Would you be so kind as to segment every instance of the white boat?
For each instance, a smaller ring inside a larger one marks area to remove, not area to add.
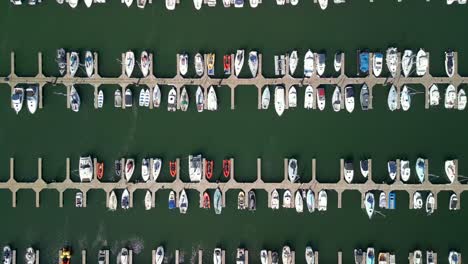
[[[321,76],[324,74],[326,65],[325,62],[325,58],[326,60],[325,54],[321,53],[317,53],[319,54],[316,54],[316,60],[315,58],[317,73],[320,77]]]
[[[435,264],[435,260],[434,253],[433,251],[426,251],[426,264]]]
[[[388,94],[387,101],[388,107],[390,111],[395,111],[397,108],[397,95],[398,97],[397,91],[395,85],[392,85],[390,89]]]
[[[245,264],[245,250],[243,248],[239,248],[237,249],[236,258],[236,264]]]
[[[345,89],[345,107],[348,112],[351,113],[353,112],[355,105],[354,90],[352,86],[346,86]]]
[[[92,77],[94,70],[94,60],[93,55],[90,51],[86,51],[85,56],[85,67],[86,73],[88,77]]]
[[[174,10],[176,5],[176,0],[165,0],[165,4],[167,9],[170,10]]]
[[[128,249],[126,248],[122,248],[119,255],[120,257],[120,263],[118,264],[128,264],[128,254],[129,256]]]
[[[445,66],[446,72],[448,77],[453,77],[455,72],[455,63],[454,52],[452,51],[447,51],[449,52],[445,52]]]
[[[379,196],[379,207],[383,209],[386,209],[387,207],[387,201],[386,194],[385,192],[381,192]]]
[[[280,203],[279,198],[279,194],[277,190],[275,189],[274,189],[271,194],[271,199],[270,208],[274,210],[279,209],[279,205]]]
[[[137,0],[137,7],[141,9],[145,8],[147,0]]]
[[[157,248],[155,253],[156,257],[155,255],[156,264],[162,264],[162,261],[163,263],[165,253],[164,248],[163,246],[158,246],[158,248]]]
[[[130,7],[132,5],[133,1],[134,0],[124,0],[124,3],[128,6],[126,7]]]
[[[149,89],[145,89],[144,99],[143,103],[144,107],[149,107],[150,103],[150,93]]]
[[[152,207],[152,195],[150,191],[148,190],[147,190],[144,200],[145,210],[150,210]]]
[[[24,89],[19,87],[15,87],[13,90],[11,98],[11,103],[17,115],[21,110],[23,105],[24,97]]]
[[[292,195],[290,190],[285,190],[283,194],[283,207],[286,208],[291,208],[292,206]]]
[[[369,173],[369,161],[366,159],[362,160],[360,160],[360,169],[361,173],[364,178],[367,178]]]
[[[452,193],[449,200],[449,210],[457,210],[458,202],[458,198],[456,193]]]
[[[129,192],[126,188],[123,192],[121,199],[121,208],[124,209],[129,209],[129,201],[130,197]]]
[[[285,92],[284,87],[278,86],[276,86],[275,89],[274,100],[275,98],[275,108],[276,112],[280,117],[283,113],[285,108]]]
[[[432,192],[429,192],[429,193],[426,199],[426,212],[429,216],[430,215],[434,212],[435,200],[434,196]]]
[[[250,53],[249,51],[249,56],[248,63],[250,71],[252,75],[252,77],[256,77],[258,72],[258,63],[259,65],[258,59],[258,55],[257,51],[251,51]]]
[[[426,74],[429,64],[427,53],[422,49],[419,49],[416,56],[416,73],[418,76],[422,76]]]
[[[341,110],[341,106],[342,98],[341,91],[340,87],[336,86],[333,93],[332,99],[332,103],[333,109],[335,112],[339,112]]]
[[[203,2],[203,0],[193,0],[194,6],[196,10],[200,10],[202,6]]]
[[[217,111],[218,108],[217,97],[215,90],[213,86],[210,86],[209,91],[208,89],[207,102],[207,110],[212,111]]]
[[[373,66],[373,71],[374,76],[379,77],[381,74],[383,67],[383,54],[379,52],[373,54],[373,63],[372,68]]]
[[[335,72],[340,72],[341,70],[342,65],[342,61],[343,53],[341,52],[337,52],[336,54],[335,52],[334,61],[334,66]]]
[[[81,103],[80,97],[77,91],[73,85],[72,85],[70,89],[70,106],[73,112],[78,112],[80,107]]]
[[[127,88],[126,90],[125,88],[125,96],[124,98],[125,102],[125,106],[128,107],[132,107],[133,105],[133,97],[131,89]]]
[[[293,183],[297,181],[299,178],[297,170],[298,170],[298,164],[296,159],[292,158],[290,158],[288,164],[288,176],[289,180]]]
[[[85,156],[87,157],[80,157],[79,164],[79,173],[80,181],[83,182],[89,182],[93,179],[93,175],[94,171],[93,168],[93,164],[92,160],[90,156]]]
[[[413,264],[422,264],[422,252],[419,250],[415,250],[413,253]]]
[[[446,90],[445,95],[444,105],[446,109],[453,109],[455,105],[455,100],[457,99],[457,95],[456,88],[451,84],[450,83]]]
[[[327,203],[328,197],[327,199],[327,194],[326,190],[321,190],[318,195],[319,195],[318,200],[318,211],[326,211],[327,209]]]
[[[308,85],[305,90],[304,103],[304,108],[307,109],[312,109],[313,107],[313,99],[314,101],[313,88],[309,85]]]
[[[262,109],[264,109],[264,110],[268,109],[270,101],[270,93],[269,88],[270,87],[266,86],[262,94]]]
[[[407,86],[405,84],[401,92],[400,102],[402,110],[404,111],[408,111],[410,109],[411,105],[411,95]]]
[[[283,0],[276,0],[276,4],[280,6],[285,5],[285,2],[287,1]]]
[[[152,98],[153,102],[153,107],[155,108],[159,108],[161,101],[161,92],[159,86],[158,87],[157,83],[153,89],[153,96]]]
[[[460,258],[460,253],[459,253],[455,251],[450,251],[448,259],[449,260],[449,264],[457,264],[461,263]]]
[[[140,58],[140,66],[143,77],[147,77],[149,73],[149,70],[151,66],[151,61],[150,61],[148,53],[146,51],[142,51]]]
[[[308,246],[307,246],[305,250],[305,254],[306,264],[314,264],[315,262],[315,258],[314,253],[312,247]]]
[[[302,191],[301,190],[297,190],[295,196],[295,206],[296,212],[301,213],[303,212],[303,198],[301,194]]]
[[[9,245],[7,245],[3,247],[2,258],[3,264],[11,264],[12,262],[12,253],[11,249]]]
[[[26,89],[26,101],[28,109],[28,111],[32,114],[34,114],[36,112],[38,103],[38,86],[36,85],[32,85],[27,88]],[[14,102],[12,101],[16,112],[17,109]],[[22,105],[22,104],[23,103],[19,104]]]
[[[291,251],[289,246],[284,246],[282,250],[282,263],[285,264],[292,264],[291,262],[292,260]]]
[[[35,251],[32,247],[28,247],[26,250],[25,258],[26,262],[26,264],[36,264],[36,255]]]
[[[310,50],[308,50],[305,55],[304,60],[304,75],[306,78],[310,78],[311,77],[314,70],[314,63],[315,65],[314,55],[312,51]]]
[[[387,162],[387,168],[389,175],[389,176],[392,181],[395,180],[397,171],[397,165],[396,161],[392,160]]]
[[[418,191],[416,191],[413,196],[413,209],[421,209],[423,205],[423,202],[421,193]]]
[[[203,112],[204,108],[204,93],[201,87],[199,85],[196,92],[196,101],[197,111],[199,112]]]
[[[296,6],[298,4],[299,0],[291,0],[290,3],[292,6]]]
[[[259,0],[249,0],[250,5],[252,8],[256,8],[258,6],[259,2]]]
[[[351,183],[354,177],[354,173],[353,164],[352,162],[346,161],[344,164],[343,170],[344,178],[347,183]]]
[[[79,67],[79,57],[77,52],[71,52],[70,57],[70,76],[73,77],[74,77]]]
[[[467,101],[467,97],[465,92],[463,88],[460,88],[459,92],[458,90],[457,103],[457,109],[460,110],[464,110],[466,107]]]
[[[101,90],[100,89],[98,93],[97,104],[98,108],[102,108],[103,107],[104,99],[104,93],[102,89]]]
[[[152,179],[153,180],[156,182],[158,177],[159,177],[162,166],[162,159],[158,158],[154,158],[153,160],[153,164],[151,169],[151,173]]]
[[[147,182],[149,180],[150,176],[150,166],[149,161],[151,161],[147,158],[143,158],[142,160],[141,171],[141,175],[144,182]]]
[[[402,160],[401,159],[400,164],[401,179],[403,182],[407,182],[409,179],[411,175],[410,163],[409,160]]]
[[[267,250],[263,249],[260,252],[260,256],[261,264],[268,264],[268,254]]]
[[[189,106],[189,97],[186,88],[184,87],[186,86],[182,87],[182,91],[180,96],[179,103],[181,111],[186,112]]]
[[[398,56],[398,52],[396,48],[392,47],[391,47],[387,49],[386,54],[386,64],[388,69],[392,76],[393,77],[395,77],[397,73],[397,68],[399,61]]]
[[[453,160],[446,160],[445,163],[444,168],[445,166],[445,171],[446,175],[450,182],[451,183],[453,183],[455,180],[457,176],[456,174],[456,170],[455,161]]]
[[[366,212],[369,218],[370,220],[374,214],[375,202],[374,194],[370,192],[367,192],[365,196],[365,201],[364,201]]]
[[[291,108],[295,108],[297,105],[297,92],[295,87],[293,86],[292,85],[289,89],[288,98],[288,107]]]
[[[235,58],[235,76],[239,76],[240,73],[242,69],[244,62],[244,50],[237,50]]]
[[[296,50],[293,50],[290,55],[289,58],[289,69],[290,75],[294,75],[296,69],[298,64],[298,55]]]
[[[189,155],[188,159],[189,173],[189,177],[191,182],[200,182],[202,177],[203,171],[202,158],[201,154],[197,154],[199,155]]]
[[[198,52],[195,56],[194,63],[195,69],[195,73],[196,71],[197,76],[202,76],[204,73],[204,61],[203,56],[199,53]],[[197,0],[193,0],[195,1]]]
[[[133,52],[131,51],[127,51],[125,55],[125,72],[127,76],[127,77],[131,77],[132,74],[134,69],[135,63],[135,57]]]
[[[222,252],[221,248],[215,248],[213,252],[213,264],[221,264],[222,262]]]
[[[423,183],[425,178],[425,165],[426,167],[425,161],[424,159],[419,157],[416,162],[416,172],[418,179],[420,183]]]
[[[368,264],[374,264],[375,262],[375,252],[374,248],[370,247],[368,247],[365,253],[366,257],[365,263]]]
[[[122,107],[122,95],[120,89],[116,89],[114,93],[114,106],[115,108],[119,108]]]
[[[187,212],[188,206],[188,198],[184,188],[182,190],[180,194],[179,203],[179,210],[181,214],[185,214]]]
[[[135,160],[133,159],[127,159],[126,161],[124,170],[125,176],[126,181],[130,181],[130,180],[133,175],[135,167]]]
[[[440,95],[438,87],[436,84],[434,84],[430,87],[429,92],[429,102],[430,106],[435,106],[439,105],[440,99]]]
[[[112,190],[109,196],[108,204],[107,206],[111,211],[115,211],[117,207],[117,197],[114,190]]]
[[[175,112],[176,110],[177,103],[176,102],[177,97],[177,93],[175,88],[173,88],[169,91],[168,95],[168,99],[167,110],[170,112]]]
[[[328,4],[328,0],[319,0],[319,4],[321,9],[324,10],[327,8]]]
[[[223,0],[223,4],[225,8],[226,8],[230,7],[231,3],[231,1],[229,0]]]
[[[180,54],[179,57],[179,71],[182,76],[185,76],[187,74],[188,70],[188,54]],[[174,1],[175,4],[175,0],[167,0],[166,1],[167,4],[167,1]]]
[[[145,89],[141,89],[139,95],[139,105],[140,107],[144,107],[145,95],[146,94]]]
[[[306,205],[309,212],[311,213],[315,211],[315,195],[313,191],[309,189],[306,194]]]
[[[82,208],[83,206],[83,192],[79,191],[75,194],[75,207],[78,208]]]
[[[406,77],[408,77],[411,72],[412,67],[414,63],[414,56],[412,51],[410,50],[405,50],[402,57],[401,62],[403,75]]]
[[[70,7],[72,8],[76,8],[78,4],[78,0],[69,0],[68,2]]]

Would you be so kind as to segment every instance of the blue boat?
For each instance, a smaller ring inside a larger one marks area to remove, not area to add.
[[[388,201],[388,209],[396,209],[396,196],[395,192],[391,191],[389,194]]]
[[[169,209],[173,209],[176,208],[176,204],[175,193],[174,191],[171,191],[169,195],[169,199],[168,204]]]
[[[359,55],[359,69],[361,73],[368,74],[369,72],[369,53],[367,52],[360,52]]]
[[[366,256],[366,264],[374,264],[375,262],[375,257],[374,248],[370,247],[368,249],[367,247]]]

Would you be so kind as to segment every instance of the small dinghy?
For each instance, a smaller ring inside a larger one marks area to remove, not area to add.
[[[301,190],[297,190],[295,194],[295,206],[296,212],[301,213],[303,212],[303,198],[301,194],[302,191]]]
[[[79,67],[79,57],[77,52],[71,52],[70,57],[70,76],[73,77],[74,77]]]
[[[116,89],[114,93],[114,107],[117,108],[121,108],[122,106],[122,95],[120,89]]]
[[[423,49],[421,49],[417,52],[416,59],[416,73],[418,76],[422,76],[426,74],[429,63],[428,59],[427,54]]]
[[[151,61],[150,61],[148,53],[145,51],[144,50],[141,54],[140,61],[140,66],[143,77],[147,77],[149,73],[149,70],[151,65]]]
[[[387,67],[393,78],[396,76],[397,72],[397,67],[399,63],[398,54],[397,48],[391,47],[387,49],[386,54],[386,63]]]
[[[310,78],[311,77],[314,70],[314,63],[315,65],[314,55],[312,51],[308,50],[305,55],[304,60],[304,75],[306,78]]]
[[[364,178],[367,178],[369,173],[369,166],[368,161],[369,163],[368,159],[365,159],[360,161],[360,169],[361,173]]]
[[[422,158],[418,158],[416,162],[416,172],[418,179],[420,183],[423,183],[425,178],[425,160]]]
[[[134,69],[135,63],[135,57],[133,52],[131,51],[127,51],[125,55],[125,72],[127,76],[127,77],[131,77],[132,74]]]
[[[177,92],[175,88],[173,88],[169,91],[168,96],[167,110],[170,112],[175,112],[176,110],[176,104]]]
[[[337,52],[336,54],[335,52],[334,61],[334,68],[336,72],[340,72],[341,71],[342,63],[342,59],[343,53],[341,52]]]
[[[185,86],[182,89],[182,91],[180,97],[180,108],[183,112],[187,111],[189,104],[189,97],[186,89]]]
[[[440,95],[439,90],[436,84],[434,84],[430,87],[429,92],[429,102],[430,106],[435,106],[439,105],[440,99]]]
[[[367,192],[365,196],[365,206],[366,212],[369,218],[370,220],[374,214],[375,202],[374,194],[370,192]]]
[[[319,195],[318,200],[318,211],[326,211],[327,209],[327,205],[328,199],[326,190],[321,190],[318,195]]]
[[[347,86],[345,89],[345,107],[348,112],[351,113],[353,112],[355,106],[354,91],[353,87],[351,86]]]
[[[383,67],[383,54],[379,52],[377,52],[373,54],[373,66],[372,64],[373,69],[374,70],[372,70],[375,77],[379,77],[381,74]]]
[[[455,165],[455,161],[453,160],[446,160],[445,163],[445,171],[446,175],[450,182],[451,183],[453,183],[454,182],[456,178],[456,174],[455,169],[456,171]]]
[[[375,255],[374,248],[370,247],[368,249],[367,247],[366,256],[366,264],[374,264],[375,262]]]
[[[305,254],[306,264],[315,264],[315,258],[314,253],[312,247],[308,246],[307,246],[305,250]]]
[[[81,103],[80,97],[77,91],[73,85],[72,84],[70,91],[70,104],[72,111],[77,112],[79,111]]]
[[[249,58],[248,62],[249,68],[251,73],[254,78],[257,76],[258,70],[258,55],[257,51],[252,51],[250,52],[249,53]]]
[[[449,200],[449,210],[457,210],[458,202],[458,198],[456,193],[452,193]]]
[[[321,9],[324,10],[327,8],[328,4],[328,0],[319,0],[319,4]]]
[[[202,6],[203,2],[203,0],[193,0],[194,6],[196,10],[200,10]]]
[[[201,87],[199,85],[196,92],[196,100],[197,112],[203,112],[204,108],[204,93]]]
[[[386,193],[382,191],[379,196],[379,207],[383,209],[386,209],[387,207],[387,202]]]
[[[454,56],[454,52],[452,51],[447,51],[449,52],[445,52],[445,67],[448,78],[449,76],[450,78],[454,76],[455,61]]]
[[[426,212],[429,216],[430,215],[434,212],[435,200],[434,196],[432,192],[430,192],[427,197],[426,200]]]
[[[147,190],[144,201],[145,209],[146,210],[150,210],[152,207],[152,195],[150,191],[148,190]]]
[[[289,89],[288,98],[288,107],[291,108],[295,108],[297,105],[297,92],[295,87],[293,86],[292,85]]]
[[[90,51],[86,51],[85,56],[85,67],[86,73],[88,77],[92,77],[94,70],[94,60],[93,55]]]
[[[15,87],[13,90],[11,97],[11,103],[17,115],[21,110],[23,105],[24,99],[24,89],[20,87]],[[73,87],[72,89],[74,89]]]
[[[194,63],[195,69],[195,73],[196,71],[197,76],[202,76],[204,73],[204,61],[203,56],[199,53],[198,52],[195,56]],[[196,1],[198,0],[193,0]]]
[[[457,103],[457,109],[460,110],[464,110],[466,107],[467,101],[467,97],[465,92],[463,88],[460,88],[459,92],[458,90]]]
[[[112,190],[109,196],[109,198],[107,206],[109,210],[114,211],[117,209],[117,197],[114,190]]]
[[[445,94],[445,98],[444,105],[446,109],[453,109],[455,105],[455,101],[457,98],[457,94],[455,86],[454,87],[451,83],[447,88]]]
[[[216,214],[218,215],[221,214],[222,210],[222,194],[219,188],[217,188],[214,194],[213,204],[215,213]]]
[[[125,103],[125,107],[132,107],[133,105],[133,97],[131,89],[127,89],[129,88],[125,89],[125,98],[124,96]]]
[[[304,103],[304,108],[307,109],[312,109],[313,107],[313,102],[314,98],[313,93],[313,88],[309,85],[308,85],[305,90]]]
[[[268,109],[270,101],[270,93],[269,88],[270,87],[266,86],[262,94],[262,109],[264,109],[264,110]]]
[[[293,50],[290,55],[289,58],[289,71],[291,76],[294,75],[296,69],[298,64],[298,55],[296,50]]]
[[[387,162],[387,168],[389,176],[391,180],[395,180],[397,171],[397,166],[396,161],[392,160]]]
[[[279,198],[279,194],[277,190],[275,189],[274,189],[271,194],[271,199],[270,208],[274,210],[280,209],[279,208],[280,202]]]
[[[149,161],[151,161],[147,158],[143,158],[142,160],[141,173],[142,178],[144,182],[147,182],[149,180],[150,176],[150,170],[149,165],[150,167]]]
[[[289,246],[284,246],[282,250],[282,263],[285,264],[292,264],[291,261],[292,260],[291,251]]]
[[[292,206],[292,195],[290,190],[285,190],[283,194],[283,207],[286,208],[291,208]]]
[[[401,61],[403,75],[406,77],[408,77],[411,72],[413,64],[414,64],[414,56],[412,51],[410,50],[405,50]]]
[[[341,91],[340,87],[336,86],[334,92],[333,91],[332,102],[333,109],[335,112],[339,112],[341,109],[341,104],[342,98]]]
[[[405,84],[401,92],[401,96],[400,101],[401,107],[403,111],[407,111],[410,109],[411,105],[411,95],[407,86]]]
[[[218,108],[217,97],[215,90],[213,86],[210,86],[207,97],[207,110],[212,111],[217,111]]]
[[[363,85],[360,92],[360,100],[361,108],[363,111],[367,111],[369,108],[369,90],[367,85],[365,84],[363,84]]]
[[[388,107],[390,111],[395,111],[397,108],[397,95],[398,97],[397,91],[395,85],[392,85],[390,89],[388,94],[387,101]]]
[[[245,193],[242,189],[240,192],[239,190],[238,197],[238,202],[237,204],[238,210],[244,210],[246,207],[245,197]]]
[[[354,177],[354,173],[353,164],[351,161],[345,161],[343,170],[344,176],[344,178],[347,183],[351,183]]]
[[[174,191],[170,191],[168,199],[168,207],[169,209],[173,209],[176,208],[176,202],[175,193]]]
[[[460,254],[458,252],[454,251],[450,251],[448,259],[449,260],[449,264],[459,264],[460,262]]]
[[[129,201],[130,197],[129,192],[126,188],[123,192],[121,200],[121,208],[124,209],[129,209]]]
[[[324,74],[326,65],[325,62],[326,59],[325,54],[321,53],[317,53],[319,54],[316,54],[316,63],[317,75],[321,76],[320,77]]]
[[[153,89],[153,99],[152,97],[153,103],[152,101],[154,109],[155,108],[159,108],[161,101],[161,92],[159,86],[158,87],[157,83]]]
[[[421,209],[423,205],[423,203],[422,196],[420,192],[416,191],[413,196],[413,208],[416,209]]]
[[[244,62],[244,50],[237,50],[235,58],[235,76],[239,76],[240,73],[242,69]]]
[[[315,195],[313,191],[309,189],[307,192],[306,197],[306,203],[308,211],[311,213],[315,211]]]
[[[283,114],[285,107],[285,92],[284,87],[278,86],[276,86],[275,89],[274,100],[275,98],[275,110],[278,115],[279,116],[281,116]]]
[[[400,164],[401,179],[403,182],[407,182],[409,180],[411,173],[410,166],[410,162],[407,160],[402,160],[401,159]]]
[[[288,166],[288,175],[289,179],[292,183],[296,182],[299,178],[299,177],[297,172],[298,164],[296,159],[292,158],[293,159],[289,159]]]
[[[255,211],[256,209],[256,195],[254,190],[250,190],[248,193],[248,207],[249,211]]]
[[[188,54],[180,54],[179,57],[179,71],[182,76],[185,76],[187,74],[188,70]],[[175,0],[170,0],[168,1],[174,1],[175,3]],[[167,2],[168,0],[167,0],[165,1]]]
[[[188,207],[188,199],[187,195],[185,191],[185,189],[182,189],[181,193],[180,191],[179,206],[179,210],[181,214],[186,214]]]
[[[133,174],[135,167],[135,163],[134,159],[127,159],[125,165],[125,178],[128,182],[130,180],[133,175]]]
[[[103,90],[99,90],[98,94],[97,103],[98,108],[102,108],[103,107],[104,99],[104,94]]]
[[[162,264],[163,260],[164,260],[164,256],[165,254],[163,246],[159,246],[156,250],[155,256],[156,264]]]

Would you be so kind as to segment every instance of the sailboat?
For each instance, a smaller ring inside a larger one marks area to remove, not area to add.
[[[130,181],[130,180],[133,175],[135,167],[135,160],[133,159],[127,159],[126,161],[124,170],[125,178],[127,182]]]
[[[313,95],[313,88],[309,85],[308,85],[305,90],[304,103],[304,108],[307,109],[312,109],[313,105],[314,96]]]
[[[117,198],[114,190],[112,190],[109,196],[108,204],[107,206],[111,211],[115,211],[117,207]]]
[[[134,69],[135,63],[135,57],[133,52],[131,51],[127,51],[125,55],[125,72],[127,76],[127,77],[131,77],[132,74]]]
[[[460,110],[464,110],[466,107],[467,101],[467,97],[465,92],[463,88],[460,88],[459,92],[458,90],[457,103],[457,109]]]
[[[257,51],[253,51],[249,52],[249,58],[248,62],[249,68],[251,73],[254,78],[257,76],[258,70],[258,63],[259,65],[258,59],[258,55]]]
[[[149,161],[151,161],[147,158],[143,158],[142,160],[141,173],[143,181],[143,182],[147,182],[149,180],[150,176],[150,166]]]
[[[34,114],[36,112],[38,103],[38,85],[30,85],[26,90],[26,99],[28,110],[31,114]],[[15,110],[16,112],[16,108],[15,106]],[[14,104],[13,104],[14,106],[16,105]]]
[[[295,108],[297,105],[297,95],[296,88],[293,86],[292,85],[289,89],[288,98],[288,107],[291,108]]]
[[[179,210],[181,214],[186,214],[188,207],[188,199],[187,195],[185,191],[185,189],[182,189],[181,193],[180,191],[179,206]]]
[[[78,112],[80,107],[81,103],[80,97],[77,91],[73,85],[72,85],[70,89],[70,104],[72,111],[77,112]]]
[[[454,56],[454,52],[452,51],[447,51],[449,52],[445,52],[445,66],[446,72],[448,77],[453,77],[454,75],[455,61]]]
[[[262,109],[264,109],[264,110],[268,109],[270,101],[270,93],[269,88],[270,87],[266,86],[262,94]]]
[[[289,58],[289,69],[290,75],[294,75],[296,69],[298,64],[298,55],[296,50],[293,50],[290,55]]]
[[[434,84],[430,87],[429,92],[429,102],[430,106],[435,106],[439,105],[440,99],[440,95],[438,87],[436,84]]]
[[[316,54],[316,65],[317,73],[320,77],[321,76],[324,74],[326,65],[325,62],[325,58],[326,60],[325,54],[321,53],[317,53],[319,54]]]
[[[185,76],[187,74],[188,70],[188,55],[184,53],[179,55],[179,71],[182,76]],[[175,0],[167,0],[166,1],[167,4],[167,1],[174,1],[174,6],[175,4]]]
[[[314,70],[314,55],[312,51],[310,50],[308,50],[305,55],[304,60],[304,76],[308,78],[310,78],[311,77]]]
[[[379,52],[377,52],[373,54],[373,66],[372,64],[373,69],[373,73],[375,77],[379,77],[381,74],[383,67],[383,54]]]
[[[204,93],[201,87],[199,85],[196,92],[196,101],[197,111],[199,112],[203,112],[204,108]]]
[[[429,63],[428,59],[427,54],[423,49],[419,49],[416,56],[416,73],[418,76],[422,76],[426,74]]]
[[[285,108],[285,92],[284,87],[278,86],[276,86],[275,89],[274,100],[275,98],[275,108],[276,112],[280,117],[283,113]]]
[[[193,0],[194,6],[196,10],[200,10],[202,6],[203,2],[203,0]]]
[[[403,76],[408,77],[411,71],[412,67],[414,63],[414,56],[412,51],[410,50],[405,50],[401,61],[402,67]]]
[[[153,102],[153,107],[155,108],[159,108],[161,101],[161,92],[159,86],[158,87],[157,83],[153,89],[153,96],[152,98]]]
[[[418,179],[420,183],[423,183],[425,178],[425,165],[426,167],[425,161],[424,159],[419,157],[416,162],[416,172]]]
[[[401,160],[400,163],[401,179],[403,182],[407,182],[411,176],[410,163],[408,160]]]
[[[388,107],[390,111],[395,111],[397,108],[397,91],[395,85],[392,85],[390,89],[388,94],[387,101]]]
[[[456,170],[455,161],[453,160],[446,160],[445,163],[445,171],[446,175],[450,182],[451,183],[453,183],[455,180],[457,176],[455,170]]]
[[[71,52],[70,57],[70,76],[73,77],[74,77],[79,67],[79,60],[78,53],[76,52]]]
[[[353,164],[351,161],[345,161],[343,170],[344,178],[347,183],[351,183],[354,177],[354,173]]]
[[[405,84],[404,86],[401,93],[400,103],[403,110],[404,111],[408,111],[411,105],[411,95],[407,86]]]
[[[175,88],[173,86],[169,92],[168,96],[168,100],[167,109],[169,112],[175,112],[176,110],[176,103],[177,93]]]
[[[354,91],[353,87],[351,86],[346,86],[345,89],[345,107],[348,112],[351,113],[353,112],[355,106]]]
[[[457,98],[457,94],[456,89],[451,83],[447,88],[445,94],[445,98],[444,105],[446,109],[453,109],[455,105],[455,101]]]
[[[197,76],[202,76],[204,73],[204,68],[205,66],[203,56],[199,53],[198,52],[195,56],[194,63],[195,69],[195,73],[196,71]],[[195,1],[197,0],[193,0]]]
[[[182,87],[182,90],[180,98],[180,108],[183,112],[187,111],[189,104],[189,97],[186,88],[184,87],[186,86]]]
[[[289,179],[292,183],[296,182],[299,178],[297,171],[298,165],[297,160],[293,158],[290,158],[288,164],[288,175]]]
[[[397,48],[391,47],[387,49],[386,54],[386,61],[387,67],[393,78],[394,77],[395,77],[397,72],[397,68],[399,61],[398,57],[398,53]]]
[[[239,76],[240,73],[242,69],[244,62],[244,50],[237,50],[235,58],[235,76]]]
[[[369,174],[369,163],[368,159],[365,159],[360,161],[360,169],[361,173],[364,178],[367,178]]]
[[[150,61],[148,53],[146,51],[142,51],[140,58],[140,66],[143,77],[147,77],[149,73],[150,65],[151,67],[151,61]],[[139,1],[141,0],[137,0]]]
[[[97,104],[98,108],[102,108],[103,107],[104,99],[104,93],[102,89],[101,90],[100,89],[98,93]]]
[[[88,77],[92,77],[94,69],[94,60],[93,55],[90,51],[86,51],[85,56],[85,69]]]
[[[221,248],[215,248],[213,252],[213,264],[222,264],[222,252]]]
[[[213,86],[210,86],[209,91],[208,89],[207,102],[207,110],[212,111],[217,111],[218,108],[217,97],[215,90]]]
[[[301,213],[303,212],[303,198],[301,194],[302,191],[301,190],[297,190],[295,196],[295,206],[296,212]]]
[[[335,112],[339,112],[341,109],[341,104],[342,98],[341,91],[340,87],[336,86],[333,93],[332,99],[332,103],[333,109]]]
[[[311,213],[315,211],[315,195],[313,191],[309,189],[306,194],[306,203],[308,211]]]
[[[152,195],[150,191],[148,190],[147,190],[144,200],[145,210],[150,210],[152,207]]]
[[[11,98],[11,103],[17,115],[21,110],[23,105],[24,97],[24,89],[20,87],[15,87],[13,90]]]
[[[365,196],[365,206],[366,212],[369,218],[370,220],[374,214],[375,202],[374,194],[370,192],[367,192]]]
[[[67,69],[66,54],[65,50],[62,48],[58,49],[57,48],[57,53],[56,60],[60,75],[61,76],[63,76],[65,73]]]
[[[165,252],[164,251],[164,247],[162,246],[158,246],[157,250],[156,248],[155,256],[156,254],[155,258],[156,262],[155,264],[162,264],[162,263],[164,259]]]

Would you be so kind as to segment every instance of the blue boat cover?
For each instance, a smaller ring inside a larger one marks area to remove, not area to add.
[[[360,64],[360,71],[364,73],[368,73],[369,71],[369,53],[367,52],[361,52],[359,55],[360,61],[359,66]]]
[[[176,208],[175,200],[170,200],[169,203],[169,209],[173,209]]]

